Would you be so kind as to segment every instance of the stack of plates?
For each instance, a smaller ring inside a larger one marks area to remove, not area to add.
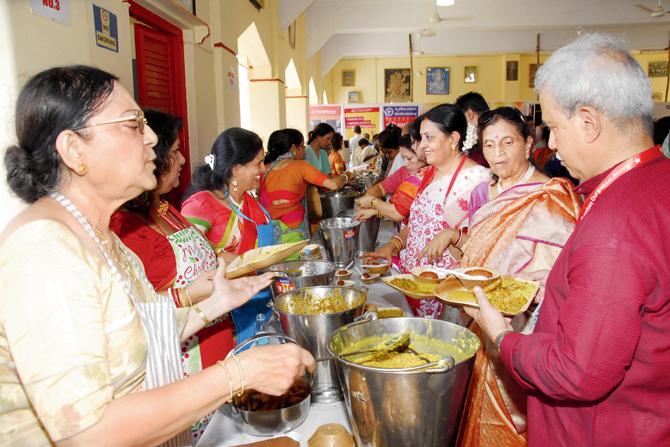
[[[309,244],[302,249],[301,255],[301,259],[306,260],[321,260],[321,252],[319,244]]]

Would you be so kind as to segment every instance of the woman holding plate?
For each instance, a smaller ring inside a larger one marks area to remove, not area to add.
[[[264,152],[261,138],[253,132],[240,128],[230,128],[219,135],[212,147],[211,154],[206,157],[206,163],[195,170],[192,182],[182,206],[181,213],[206,236],[218,253],[228,261],[254,248],[275,245],[275,238],[269,212],[250,193],[260,187],[260,180],[264,167]],[[271,298],[270,291],[266,289],[254,297],[251,301],[241,308],[235,309],[231,314],[237,331],[236,340],[240,342],[254,335],[258,314],[263,314],[264,321],[271,314],[267,304]]]

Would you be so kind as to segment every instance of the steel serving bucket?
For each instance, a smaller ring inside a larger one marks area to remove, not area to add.
[[[317,359],[329,356],[327,344],[330,336],[333,331],[362,315],[367,296],[367,290],[332,286],[319,286],[299,289],[279,295],[276,299],[273,307],[278,316],[283,333],[294,339]],[[343,396],[338,377],[335,362],[333,360],[317,362],[312,390],[312,397],[315,402],[332,402],[342,400]],[[326,299],[335,292],[339,293],[352,306],[347,310],[342,312],[312,315],[306,315],[289,312],[291,302],[297,298],[302,298],[306,295],[318,299]]]
[[[241,430],[248,434],[256,436],[272,436],[291,431],[303,423],[308,416],[311,399],[310,393],[308,396],[298,403],[288,407],[272,410],[250,411],[239,408],[233,403],[229,403],[231,408],[230,413]],[[236,347],[231,353],[237,353],[257,342],[272,343],[298,343],[294,340],[281,334],[262,333],[250,338]],[[306,378],[311,384],[313,376],[306,372]]]
[[[322,207],[322,218],[325,219],[335,217],[342,211],[354,208],[355,199],[361,194],[356,190],[350,189],[344,189],[339,191],[321,191],[320,196]]]
[[[465,354],[465,359],[441,368],[408,371],[362,366],[338,357],[338,371],[344,394],[349,417],[358,446],[441,446],[454,444],[471,373],[474,365],[474,357],[480,345],[479,339],[469,330],[455,324],[437,320],[417,318],[393,318],[343,326],[333,333],[327,345],[332,356],[336,354],[344,347],[364,338],[407,331],[461,347]],[[446,354],[439,351],[439,345],[425,344],[420,350],[427,353]]]
[[[271,285],[274,298],[286,292],[301,288],[322,285],[328,285],[332,282],[336,267],[334,263],[326,261],[291,261],[289,262],[279,263],[260,270],[260,273],[270,272],[274,272],[278,274]]]
[[[358,235],[361,222],[348,217],[336,217],[322,220],[319,224],[321,239],[327,255],[328,259],[333,262],[339,267],[343,267],[347,266],[353,261],[358,242]]]
[[[357,252],[362,253],[376,250],[376,244],[381,220],[377,216],[373,216],[367,220],[361,222],[358,234],[357,247]],[[346,217],[353,218],[355,213],[354,209],[340,212],[339,217]]]

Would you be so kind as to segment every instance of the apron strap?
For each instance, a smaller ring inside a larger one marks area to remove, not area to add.
[[[232,200],[228,192],[226,192],[226,197],[233,212],[240,217],[254,224],[255,225],[259,225],[255,221],[250,218],[243,213],[240,208],[237,207]],[[269,212],[258,202],[257,202],[268,222],[270,222],[271,218]]]

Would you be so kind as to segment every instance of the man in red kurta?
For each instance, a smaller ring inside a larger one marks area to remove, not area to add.
[[[666,191],[670,180],[670,161],[661,156],[659,147],[653,145],[651,129],[652,117],[651,91],[644,72],[617,40],[601,35],[586,35],[553,54],[535,78],[545,123],[551,128],[550,147],[557,149],[570,173],[582,181],[578,189],[586,198],[578,224],[549,275],[539,319],[533,335],[514,334],[500,313],[490,305],[482,291],[477,292],[480,310],[469,312],[500,349],[502,362],[528,392],[528,440],[530,445],[601,446],[670,445],[670,194]]]

